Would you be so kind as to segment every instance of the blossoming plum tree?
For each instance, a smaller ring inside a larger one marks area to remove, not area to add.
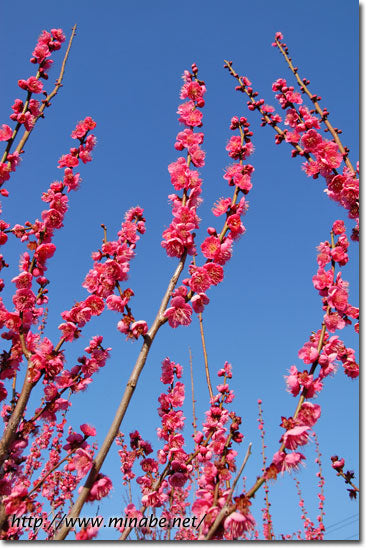
[[[239,492],[238,484],[251,453],[251,444],[245,447],[242,464],[237,461],[244,437],[240,430],[242,411],[233,411],[232,367],[227,361],[217,374],[217,379],[209,372],[202,317],[214,290],[224,280],[224,266],[230,261],[236,244],[245,231],[244,217],[249,207],[246,197],[253,188],[254,165],[248,162],[253,152],[251,122],[244,116],[233,116],[230,122],[231,135],[225,149],[232,162],[225,169],[224,178],[231,191],[218,199],[211,210],[216,218],[223,218],[223,224],[216,220],[201,243],[196,238],[203,185],[199,170],[204,166],[202,120],[206,89],[195,63],[183,75],[178,111],[181,128],[173,145],[179,156],[168,167],[173,192],[169,196],[173,219],[163,233],[161,245],[169,258],[176,258],[176,265],[153,322],[135,318],[131,301],[135,291],[126,285],[137,245],[146,230],[144,210],[136,205],[127,211],[117,235],[110,241],[104,224],[102,248],[92,253],[92,265],[87,268],[83,286],[88,295],[61,313],[58,342],[46,336],[48,293],[47,267],[56,251],[54,235],[63,225],[73,191],[77,191],[82,181],[78,169],[92,161],[96,123],[90,116],[77,123],[71,134],[74,144],[59,160],[60,180],[52,182],[41,198],[46,205],[39,219],[11,226],[5,219],[0,221],[0,245],[17,238],[26,248],[20,259],[19,274],[10,281],[1,280],[1,291],[12,289],[12,297],[0,300],[0,319],[4,348],[1,355],[0,392],[4,429],[0,444],[0,521],[2,539],[65,539],[69,534],[80,541],[97,537],[102,522],[76,524],[86,502],[99,501],[111,493],[112,481],[104,469],[106,457],[116,443],[119,453],[123,485],[129,488],[130,501],[124,509],[125,522],[116,525],[116,538],[162,538],[179,540],[254,539],[261,537],[253,512],[255,494],[264,485],[263,532],[267,540],[275,538],[270,510],[268,484],[282,473],[296,471],[306,458],[301,450],[315,436],[313,429],[321,414],[320,404],[312,401],[322,391],[326,377],[333,374],[340,363],[349,379],[358,377],[359,369],[353,348],[347,348],[336,332],[353,323],[357,333],[359,310],[349,302],[348,285],[341,270],[348,263],[349,240],[344,220],[337,220],[318,246],[317,271],[312,281],[322,300],[322,323],[297,352],[305,367],[291,366],[286,379],[287,390],[297,399],[295,410],[281,422],[283,433],[269,465],[266,460],[264,439],[265,429],[259,400],[259,424],[263,448],[263,461],[257,481]],[[280,77],[272,86],[285,118],[258,97],[248,77],[239,75],[228,60],[225,66],[237,81],[237,90],[248,96],[247,109],[260,113],[262,126],[270,126],[276,134],[276,143],[290,143],[293,157],[303,157],[306,175],[326,180],[328,196],[347,210],[349,219],[356,222],[350,239],[358,241],[359,172],[353,166],[339,137],[340,131],[329,123],[327,110],[320,107],[320,98],[310,92],[308,80],[302,79],[293,64],[281,33],[276,33],[274,45],[279,49],[298,83],[299,91]],[[122,422],[159,329],[167,323],[172,329],[192,324],[195,314],[199,318],[210,404],[201,427],[193,413],[193,443],[186,442],[183,434],[185,386],[181,380],[184,368],[163,352],[161,381],[165,387],[158,398],[160,423],[155,448],[136,431],[127,434]],[[84,411],[79,429],[68,424],[68,414],[76,394],[88,389],[97,371],[105,367],[111,350],[100,335],[92,338],[75,365],[67,365],[65,348],[78,338],[93,317],[101,316],[107,309],[117,313],[117,331],[142,345],[114,417],[100,448],[93,441],[97,430],[88,423],[88,411]],[[75,33],[73,29],[56,84],[50,93],[44,91],[53,55],[66,40],[61,29],[42,32],[30,59],[37,68],[36,74],[17,83],[27,96],[15,100],[10,118],[14,125],[2,124],[0,139],[5,146],[0,165],[0,194],[7,198],[5,186],[20,163],[25,146],[38,120],[44,117],[61,85]],[[320,453],[317,445],[320,510],[316,523],[309,519],[301,496],[305,532],[295,537],[320,540],[324,538],[323,486]],[[331,465],[350,487],[350,496],[355,497],[359,490],[352,482],[353,472],[343,472],[344,460],[334,456]],[[153,511],[164,523],[147,526],[147,517]],[[41,519],[39,523],[19,521],[23,515]],[[0,269],[6,273],[6,257],[0,255]],[[312,108],[304,103],[303,94],[312,101]],[[332,139],[322,136],[324,125]],[[138,487],[132,492],[131,481],[135,479]]]

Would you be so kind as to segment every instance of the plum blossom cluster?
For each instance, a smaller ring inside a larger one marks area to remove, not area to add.
[[[93,268],[88,272],[83,283],[89,294],[86,299],[77,303],[68,311],[63,312],[62,316],[65,321],[59,327],[65,339],[71,341],[79,336],[80,330],[92,317],[101,315],[106,305],[108,309],[118,312],[122,317],[117,326],[119,331],[131,338],[138,339],[140,335],[145,335],[148,329],[146,321],[141,320],[135,321],[128,303],[135,292],[129,288],[122,290],[120,283],[127,280],[130,268],[130,261],[134,258],[136,245],[141,236],[145,231],[145,219],[143,215],[143,210],[139,207],[133,207],[126,212],[125,217],[117,234],[117,240],[109,241],[105,238],[100,250],[91,254],[94,262]]]
[[[76,536],[75,535],[76,540],[91,540],[97,537],[99,530],[99,528],[95,526],[88,526],[83,528],[78,532],[77,531]],[[101,516],[97,516],[97,520],[103,521],[103,519]]]
[[[20,161],[20,154],[23,150],[17,150],[11,154],[11,148],[19,130],[23,127],[26,132],[30,132],[33,128],[37,120],[42,114],[43,110],[40,106],[48,106],[46,98],[40,102],[31,96],[42,94],[48,96],[44,91],[42,79],[48,80],[48,72],[53,62],[51,56],[53,52],[60,49],[65,37],[61,29],[51,29],[50,33],[44,29],[40,36],[31,57],[30,61],[38,66],[36,75],[28,78],[19,80],[18,85],[21,89],[26,91],[27,95],[24,101],[18,98],[14,102],[10,119],[16,122],[14,130],[8,124],[3,124],[0,130],[0,141],[7,142],[7,146],[3,156],[0,162],[0,186],[6,181],[10,179],[10,173],[15,170]],[[7,191],[3,188],[0,193],[7,196]]]
[[[56,376],[52,378],[45,378],[44,395],[42,406],[36,409],[33,421],[39,418],[50,423],[56,421],[56,413],[59,411],[67,411],[71,404],[68,400],[61,396],[66,393],[74,394],[85,390],[92,381],[92,377],[100,368],[104,367],[109,357],[110,348],[105,348],[101,345],[103,340],[102,336],[95,336],[90,340],[89,345],[84,351],[89,355],[83,355],[78,358],[77,364],[70,369],[64,369]]]
[[[53,62],[50,58],[53,51],[57,51],[61,48],[61,44],[65,41],[65,37],[63,33],[62,29],[51,29],[50,33],[44,30],[41,34],[39,38],[30,60],[33,63],[38,65],[38,70],[40,73],[40,77],[47,80],[48,77],[47,72],[50,68]]]
[[[153,450],[150,443],[142,439],[139,432],[137,430],[129,434],[130,440],[129,448],[124,442],[124,434],[120,432],[116,439],[116,444],[120,448],[118,452],[121,460],[121,468],[123,483],[123,485],[127,485],[129,481],[136,477],[133,471],[133,467],[136,461],[140,458],[144,459],[153,452]]]
[[[303,454],[297,451],[298,448],[307,444],[310,440],[311,429],[320,417],[321,413],[321,409],[318,404],[314,404],[306,400],[302,405],[296,418],[290,417],[288,418],[282,417],[281,426],[285,431],[280,441],[282,444],[280,450],[275,453],[271,464],[267,469],[265,475],[266,479],[275,479],[278,473],[289,472],[298,468],[306,457]]]
[[[199,219],[196,212],[201,201],[200,197],[202,181],[196,168],[204,166],[205,153],[200,147],[203,142],[204,134],[200,132],[195,132],[194,129],[202,126],[202,113],[200,109],[205,105],[204,96],[206,89],[204,82],[198,79],[198,67],[193,63],[191,72],[185,71],[183,75],[184,83],[181,90],[180,98],[187,100],[178,107],[179,122],[186,126],[184,130],[178,133],[174,147],[179,151],[186,151],[186,155],[180,157],[168,167],[172,185],[180,194],[170,194],[169,198],[172,204],[173,219],[170,225],[163,233],[162,247],[166,250],[168,256],[180,258],[185,252],[192,255],[196,253],[193,230],[199,227]],[[195,168],[191,170],[191,165]]]
[[[86,117],[83,121],[79,122],[71,135],[73,139],[79,139],[79,147],[72,147],[69,153],[59,158],[58,168],[64,168],[63,179],[51,183],[49,189],[42,195],[42,199],[49,207],[41,213],[42,220],[36,220],[33,224],[27,221],[24,225],[16,224],[11,231],[22,242],[27,242],[27,246],[33,253],[32,260],[29,253],[24,254],[21,261],[23,271],[18,278],[14,281],[18,288],[27,288],[27,280],[31,275],[40,279],[40,286],[45,287],[47,283],[43,279],[46,269],[46,261],[54,255],[56,248],[51,241],[55,231],[63,227],[63,223],[68,207],[68,193],[79,188],[81,180],[79,173],[74,173],[74,169],[78,167],[81,159],[84,164],[92,160],[91,153],[96,143],[96,137],[89,132],[96,127],[95,121],[90,117]],[[47,303],[44,290],[39,298],[39,303]],[[82,130],[81,135],[77,138],[76,133],[78,129]],[[28,271],[28,276],[23,274]]]
[[[223,279],[223,267],[232,255],[233,243],[246,231],[241,219],[247,210],[248,204],[243,195],[247,195],[252,187],[251,176],[254,170],[253,166],[249,164],[244,164],[245,159],[253,152],[253,146],[250,139],[253,133],[249,131],[249,122],[243,117],[232,117],[230,130],[239,131],[240,135],[231,137],[226,147],[228,154],[235,162],[226,169],[224,177],[230,186],[234,188],[233,197],[221,197],[213,207],[213,214],[218,217],[225,214],[226,220],[222,231],[218,234],[214,227],[209,227],[207,231],[209,236],[205,238],[201,245],[201,250],[206,262],[201,266],[190,265],[189,269],[191,278],[183,282],[189,287],[192,294],[191,302],[195,313],[201,313],[209,300],[205,293],[211,286],[219,284]],[[240,193],[242,197],[238,199]]]
[[[169,257],[181,257],[188,254],[195,255],[196,251],[193,231],[199,227],[199,218],[197,214],[197,209],[201,202],[201,191],[202,181],[196,168],[204,166],[205,153],[200,146],[203,142],[204,134],[200,132],[195,132],[194,128],[202,126],[202,113],[200,109],[205,105],[204,96],[206,89],[204,82],[198,79],[198,67],[193,63],[191,72],[185,71],[183,77],[184,83],[181,90],[180,97],[187,100],[180,105],[178,110],[179,122],[186,126],[185,130],[178,133],[175,144],[175,148],[180,151],[186,151],[186,156],[181,156],[174,162],[170,164],[168,168],[174,189],[183,193],[181,194],[170,194],[169,198],[172,204],[172,211],[173,219],[169,227],[163,233],[162,245]],[[192,309],[187,299],[187,289],[183,285],[174,291],[170,306],[164,313],[173,329],[180,325],[189,325],[191,321]],[[195,168],[191,170],[191,165]]]
[[[226,147],[229,155],[235,162],[226,169],[224,177],[230,186],[234,188],[233,197],[221,197],[213,207],[213,214],[218,217],[225,214],[226,218],[223,229],[218,233],[214,227],[209,227],[207,231],[208,235],[201,244],[201,250],[205,260],[204,265],[196,265],[194,260],[189,267],[189,277],[183,280],[183,284],[172,293],[172,299],[169,307],[164,314],[173,328],[182,325],[190,325],[192,312],[202,313],[209,300],[206,291],[212,286],[216,286],[223,280],[224,274],[223,266],[229,261],[232,255],[233,243],[246,231],[241,219],[248,209],[248,204],[244,196],[252,189],[251,176],[254,170],[253,165],[244,163],[245,159],[253,152],[253,146],[251,142],[252,133],[249,129],[249,123],[245,117],[232,117],[230,129],[234,131],[238,130],[240,135],[231,137]]]
[[[303,168],[307,175],[317,179],[319,175],[325,178],[327,185],[325,191],[330,198],[344,207],[348,212],[348,217],[356,221],[356,226],[353,230],[351,238],[357,241],[359,237],[359,166],[355,171],[348,159],[348,150],[342,146],[338,136],[340,132],[337,128],[333,128],[328,121],[329,112],[319,106],[320,97],[311,94],[307,87],[310,82],[305,79],[301,80],[297,72],[297,68],[292,66],[286,44],[282,43],[283,37],[282,33],[276,33],[276,39],[272,46],[278,46],[282,52],[293,73],[300,84],[301,91],[309,96],[314,105],[314,109],[310,109],[303,103],[302,94],[292,86],[288,85],[286,79],[280,78],[273,83],[272,89],[276,94],[276,98],[280,106],[286,113],[284,119],[285,130],[281,127],[282,117],[276,113],[274,107],[266,104],[263,98],[258,99],[259,93],[253,89],[251,81],[247,77],[238,75],[232,67],[232,62],[226,62],[225,67],[239,82],[235,89],[244,93],[248,96],[248,107],[250,111],[258,110],[261,116],[261,126],[270,125],[276,133],[275,140],[278,145],[284,140],[292,146],[292,157],[300,156],[306,159]],[[333,139],[327,140],[321,134],[322,123],[328,126],[326,130],[331,132]],[[343,161],[347,164],[340,175],[338,171]]]

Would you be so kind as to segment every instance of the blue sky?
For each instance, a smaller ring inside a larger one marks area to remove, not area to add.
[[[330,112],[332,124],[343,130],[342,140],[350,149],[353,163],[358,159],[358,3],[340,0],[300,2],[254,2],[235,0],[227,7],[221,0],[205,1],[196,5],[166,1],[108,2],[87,1],[54,3],[39,0],[34,10],[23,0],[17,3],[20,14],[14,35],[14,7],[2,6],[1,35],[1,123],[7,122],[13,100],[19,95],[16,81],[33,73],[28,61],[40,30],[61,27],[67,33],[76,22],[78,31],[67,67],[64,86],[32,136],[22,162],[9,187],[11,197],[2,201],[6,220],[13,224],[39,217],[43,206],[39,195],[61,174],[56,167],[58,158],[71,146],[70,134],[76,122],[90,114],[96,121],[98,142],[93,163],[82,168],[82,188],[71,196],[71,207],[62,230],[56,236],[57,254],[49,264],[50,304],[47,336],[57,341],[60,313],[87,294],[80,284],[91,265],[90,253],[101,245],[101,223],[108,224],[108,237],[113,238],[128,207],[138,204],[145,209],[148,231],[139,243],[129,283],[135,292],[133,306],[136,317],[152,322],[175,264],[160,247],[161,233],[171,220],[167,196],[172,190],[166,166],[178,156],[173,146],[179,127],[176,116],[182,72],[195,61],[207,87],[204,122],[206,165],[201,171],[204,182],[204,201],[199,213],[203,221],[198,236],[202,240],[208,226],[216,223],[210,209],[215,200],[229,192],[222,174],[229,161],[225,150],[231,116],[247,115],[254,133],[255,154],[249,159],[255,168],[245,225],[247,232],[236,246],[232,260],[226,267],[224,282],[209,293],[210,303],[204,315],[210,367],[214,375],[227,359],[234,367],[235,410],[242,415],[245,444],[253,441],[253,454],[247,466],[247,484],[251,485],[260,470],[260,443],[257,426],[257,398],[262,398],[269,456],[275,452],[281,435],[280,416],[292,415],[297,401],[285,391],[284,376],[291,364],[298,364],[297,353],[312,332],[320,327],[322,316],[320,300],[310,281],[316,270],[316,245],[328,238],[332,222],[337,218],[347,220],[345,212],[323,194],[324,181],[308,179],[286,145],[275,146],[271,128],[260,128],[257,114],[248,112],[244,97],[234,91],[234,82],[223,68],[223,59],[233,59],[235,69],[248,76],[267,103],[273,103],[272,81],[282,76],[295,84],[280,54],[270,46],[276,31],[283,32],[295,63]],[[348,466],[358,473],[358,383],[340,373],[328,380],[317,401],[322,407],[322,417],[316,427],[324,460],[327,527],[358,512],[358,505],[347,498],[343,482],[335,477],[328,458],[333,454],[344,455]],[[101,443],[138,352],[140,344],[127,342],[116,329],[117,315],[110,312],[88,324],[80,340],[68,346],[66,355],[73,363],[92,335],[103,333],[105,344],[112,347],[111,359],[86,393],[75,397],[69,420],[76,428],[85,421],[95,425]],[[190,328],[171,329],[166,325],[158,335],[121,430],[127,434],[136,428],[155,445],[157,396],[161,390],[160,363],[166,355],[185,366],[185,380],[189,385],[188,348],[192,349],[196,379],[196,405],[199,419],[208,406],[198,323],[195,318]],[[285,477],[272,486],[270,497],[276,533],[290,533],[302,528],[293,478]],[[117,452],[114,448],[103,470],[115,481],[114,494],[101,503],[100,513],[107,517],[121,515],[124,509]],[[300,474],[304,499],[313,519],[317,514],[314,450],[312,444],[306,451],[309,463]],[[358,304],[358,246],[352,242],[349,265],[343,269],[343,277],[350,281],[350,303]],[[359,529],[354,516],[354,522],[330,533],[333,539],[352,537]],[[20,248],[9,242],[4,253],[15,276]],[[341,333],[347,346],[357,348],[357,340],[350,329]],[[190,388],[188,384],[187,418],[191,425]],[[85,505],[85,515],[95,515],[97,506]],[[57,75],[58,61],[50,76],[50,84]],[[263,503],[261,491],[255,502],[255,509]],[[112,536],[107,529],[102,538]]]

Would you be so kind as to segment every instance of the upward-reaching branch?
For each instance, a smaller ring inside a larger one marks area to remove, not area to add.
[[[275,39],[275,43],[279,49],[292,73],[293,73],[302,91],[307,94],[307,95],[313,104],[316,112],[320,115],[323,122],[328,130],[331,134],[340,151],[343,156],[345,164],[350,170],[354,178],[356,178],[356,173],[348,156],[348,149],[344,147],[339,137],[337,128],[334,128],[328,119],[328,113],[326,110],[322,110],[319,103],[320,98],[315,94],[311,93],[307,86],[309,82],[305,79],[302,80],[298,72],[298,68],[293,65],[292,59],[289,55],[288,49],[286,45],[281,43],[277,36]]]
[[[50,106],[50,102],[53,97],[55,97],[62,85],[62,81],[64,76],[66,64],[68,59],[73,40],[76,33],[77,25],[75,24],[72,29],[66,52],[62,63],[60,72],[54,88],[51,93],[46,96],[39,110],[39,114],[35,119],[33,126],[29,130],[25,130],[15,150],[19,154],[23,153],[23,148],[39,119],[44,117],[45,108]],[[22,123],[17,123],[12,136],[8,143],[5,151],[1,160],[1,163],[6,162],[12,146],[22,126]],[[31,95],[28,91],[27,99],[23,110],[26,111]],[[40,75],[37,72],[37,77]]]
[[[69,55],[72,44],[74,38],[76,33],[77,25],[75,24],[72,29],[72,33],[71,34],[66,52],[64,57],[59,75],[54,88],[50,94],[48,94],[40,108],[40,112],[36,119],[36,123],[42,116],[46,108],[50,106],[50,101],[55,97],[58,92],[60,87],[62,86],[62,82],[64,75],[66,65]],[[33,128],[28,131],[25,131],[16,149],[17,152],[21,153],[23,148],[29,137],[33,129]]]

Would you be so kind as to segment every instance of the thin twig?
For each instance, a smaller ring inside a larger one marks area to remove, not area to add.
[[[197,430],[197,422],[195,408],[195,398],[194,389],[193,370],[192,355],[191,348],[189,348],[190,371],[191,381],[191,385],[192,403],[193,417],[193,421],[194,435],[196,434]]]
[[[210,399],[213,399],[213,391],[212,389],[210,376],[208,362],[208,358],[206,346],[203,326],[203,322],[202,313],[198,313],[199,320],[201,337],[204,360],[205,371],[208,389],[210,397]]]

